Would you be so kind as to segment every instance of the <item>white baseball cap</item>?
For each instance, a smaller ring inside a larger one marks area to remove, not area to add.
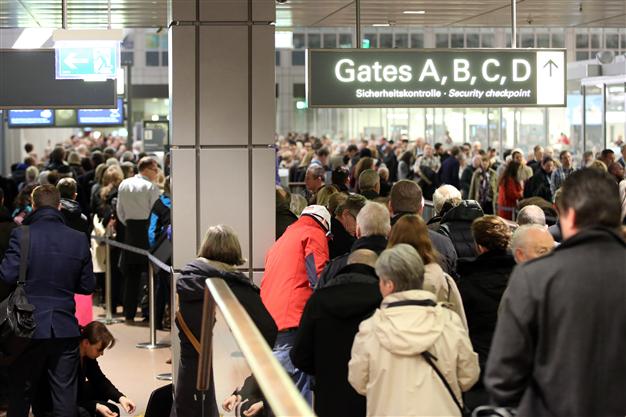
[[[301,215],[308,215],[312,216],[322,223],[326,227],[328,231],[330,231],[331,225],[331,216],[327,208],[321,205],[311,205],[304,208]]]

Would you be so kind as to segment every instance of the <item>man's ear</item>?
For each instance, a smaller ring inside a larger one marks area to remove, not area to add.
[[[357,239],[360,238],[361,238],[361,232],[360,227],[357,222],[356,228],[356,232],[355,232]]]

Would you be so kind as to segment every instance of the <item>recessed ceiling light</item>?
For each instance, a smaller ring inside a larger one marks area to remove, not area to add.
[[[392,26],[388,23],[377,23],[372,25],[374,27],[387,27]]]
[[[427,12],[424,10],[407,10],[402,12],[404,13],[402,14],[424,14]]]

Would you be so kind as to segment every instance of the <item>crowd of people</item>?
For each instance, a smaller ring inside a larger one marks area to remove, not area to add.
[[[503,160],[491,149],[483,153],[478,145],[451,147],[389,142],[384,139],[347,144],[292,134],[277,143],[276,241],[268,252],[260,289],[235,270],[242,251],[233,230],[223,225],[210,227],[198,258],[183,269],[196,286],[191,331],[179,334],[190,355],[181,355],[181,368],[191,371],[180,378],[175,400],[179,415],[197,415],[202,407],[213,415],[219,415],[213,384],[207,396],[190,394],[198,358],[192,347],[199,332],[202,281],[210,276],[221,276],[237,296],[302,395],[319,416],[454,416],[487,404],[524,415],[620,415],[626,411],[626,402],[616,391],[626,389],[626,369],[616,346],[624,346],[626,317],[619,299],[626,289],[625,182],[606,151],[575,169],[570,152],[561,152],[558,162],[538,146],[528,164],[520,150],[507,151]],[[221,404],[226,412],[239,406],[243,416],[273,415],[252,375]],[[427,191],[432,202],[433,215],[423,218]],[[602,357],[599,367],[588,363],[594,357]],[[602,325],[601,340],[590,336]],[[178,288],[179,294],[187,293],[190,283]],[[463,160],[472,160],[472,165],[463,167]],[[590,279],[601,274],[600,283]],[[609,385],[611,393],[601,391]]]
[[[105,326],[93,321],[93,302],[103,303],[106,261],[111,270],[111,307],[114,315],[119,305],[128,325],[144,325],[144,321],[135,321],[148,266],[146,256],[111,247],[110,258],[106,258],[105,244],[90,237],[107,237],[140,249],[155,250],[171,240],[170,225],[169,160],[158,161],[156,157],[126,150],[124,142],[117,137],[73,136],[66,141],[49,148],[39,157],[27,143],[24,160],[11,166],[11,176],[0,178],[0,289],[4,297],[15,288],[22,262],[27,262],[24,289],[28,301],[32,306],[36,327],[29,344],[18,349],[8,349],[2,341],[0,376],[1,405],[8,408],[9,415],[27,417],[30,409],[37,416],[119,416],[118,403],[128,414],[135,411],[134,403],[117,390],[100,370],[95,359],[114,344],[114,338]],[[156,318],[159,327],[166,325],[164,312],[169,301],[169,273],[158,274]],[[164,262],[169,255],[164,251]],[[91,298],[95,290],[98,296]]]
[[[626,213],[625,146],[619,159],[608,149],[575,163],[569,150],[558,153],[536,146],[528,160],[521,150],[481,149],[480,143],[456,145],[428,144],[422,140],[393,142],[382,138],[342,143],[306,135],[291,134],[276,139],[276,240],[268,252],[260,288],[238,269],[244,262],[238,237],[228,225],[212,225],[206,232],[196,258],[183,267],[176,285],[179,307],[176,317],[181,347],[172,416],[220,415],[213,377],[207,392],[195,391],[205,279],[223,279],[246,310],[300,392],[320,416],[461,416],[482,405],[511,408],[521,416],[554,415],[567,416],[626,415],[626,367],[621,350],[626,344],[624,301],[626,290]],[[64,416],[69,403],[78,404],[76,376],[95,366],[82,358],[95,359],[113,340],[100,328],[100,339],[79,332],[73,307],[82,305],[78,294],[91,294],[97,286],[91,271],[103,271],[100,245],[87,236],[109,236],[138,248],[153,249],[171,241],[169,174],[169,160],[129,151],[115,138],[74,137],[39,158],[27,147],[24,162],[13,165],[11,178],[1,178],[0,247],[0,280],[9,285],[17,282],[22,231],[30,229],[33,255],[42,266],[29,269],[26,290],[36,308],[37,332],[32,346],[8,369],[17,382],[9,394],[17,417],[37,402],[30,389],[32,383],[47,383],[52,396],[45,409]],[[122,305],[125,322],[134,325],[147,265],[144,256],[112,249],[113,306]],[[250,376],[220,405],[225,412],[238,408],[244,416],[273,415],[254,377]],[[46,273],[66,277],[62,296],[53,297],[46,293]],[[112,400],[128,411],[135,405],[108,384],[106,393],[93,400]],[[158,287],[157,323],[163,327],[168,285],[165,277]],[[114,408],[96,401],[85,412],[108,416],[99,403],[115,414]],[[27,373],[18,374],[34,356],[48,359]],[[50,263],[43,248],[59,258]]]

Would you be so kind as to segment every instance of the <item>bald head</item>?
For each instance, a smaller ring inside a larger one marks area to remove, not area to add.
[[[363,264],[368,265],[374,268],[378,257],[377,253],[371,250],[367,249],[360,249],[356,250],[349,255],[347,262],[348,265],[357,264]]]
[[[539,206],[535,205],[527,205],[520,210],[517,216],[517,222],[519,226],[527,225],[532,224],[536,225],[545,226],[546,224],[545,214]]]
[[[514,233],[511,242],[511,247],[516,263],[520,264],[547,254],[554,248],[555,242],[552,236],[544,226],[531,224],[519,227]]]

